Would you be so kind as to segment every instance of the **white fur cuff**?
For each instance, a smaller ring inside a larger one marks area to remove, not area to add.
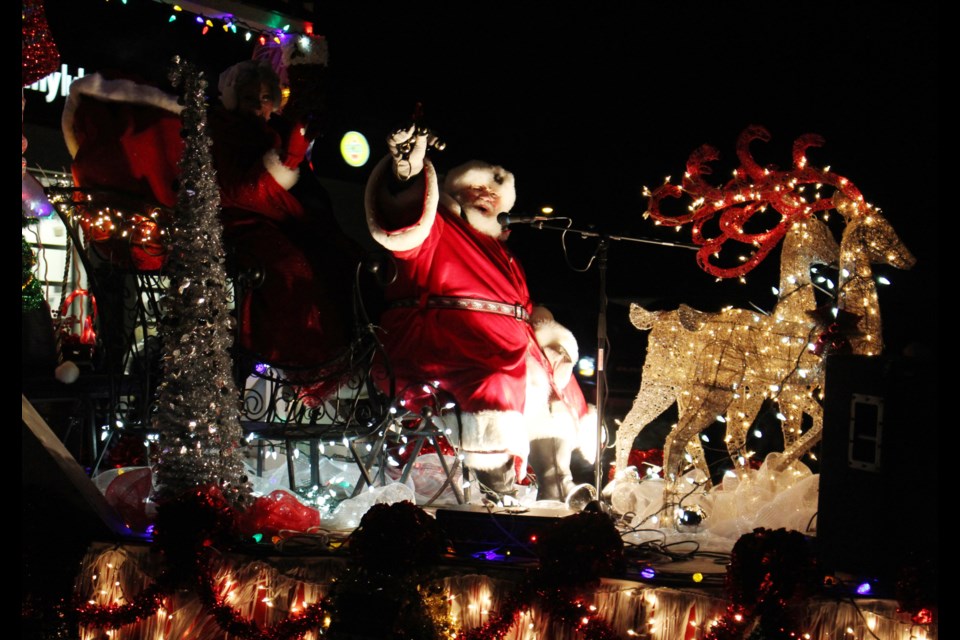
[[[578,344],[574,335],[565,327],[552,319],[545,319],[538,322],[534,325],[537,342],[543,348],[551,347],[555,349],[559,346],[568,354],[572,362],[576,362],[579,358]]]
[[[264,154],[263,163],[267,171],[283,189],[289,190],[299,181],[299,168],[290,168],[284,165],[280,159],[278,154],[274,149]]]
[[[420,246],[427,238],[435,221],[440,194],[435,169],[429,159],[425,159],[422,178],[413,178],[424,180],[424,192],[414,188],[406,190],[394,197],[387,194],[386,184],[391,179],[392,165],[392,157],[386,156],[374,169],[368,181],[365,193],[366,222],[371,235],[376,242],[391,252],[406,251]],[[396,230],[385,229],[381,221],[391,220],[391,213],[419,210],[422,214],[416,223],[404,228]]]

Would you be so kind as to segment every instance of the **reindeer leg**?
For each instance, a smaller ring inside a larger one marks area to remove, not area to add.
[[[675,391],[671,388],[663,385],[643,384],[629,412],[617,429],[616,442],[616,470],[621,471],[627,468],[630,453],[636,438],[645,427],[676,402]]]
[[[685,450],[685,460],[688,455],[692,465],[703,473],[706,479],[705,487],[709,489],[712,485],[712,483],[710,471],[700,437],[702,430],[688,440]]]
[[[747,466],[746,445],[747,433],[755,421],[763,404],[763,396],[745,390],[740,397],[733,399],[726,415],[726,428],[725,441],[728,452],[735,469],[742,475]]]
[[[726,392],[722,390],[698,385],[690,392],[683,395],[696,399],[697,407],[689,412],[682,406],[680,419],[667,438],[664,449],[664,504],[669,505],[678,503],[680,489],[679,482],[688,463],[683,457],[689,446],[695,452],[690,454],[691,462],[706,473],[708,487],[710,486],[709,471],[698,436],[716,420],[716,416],[724,414],[727,408]],[[690,401],[685,400],[683,406]]]
[[[805,412],[812,417],[813,424],[809,430],[801,435],[790,447],[786,447],[777,467],[776,471],[782,471],[793,462],[798,460],[818,443],[822,437],[823,421],[823,408],[812,398],[808,397],[809,401],[806,405]]]
[[[785,385],[776,399],[779,410],[784,417],[781,425],[784,445],[784,451],[789,450],[801,438],[802,432],[803,416],[808,413],[809,389],[796,388],[792,385]]]

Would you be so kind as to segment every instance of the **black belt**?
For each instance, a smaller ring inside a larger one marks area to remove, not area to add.
[[[525,307],[519,304],[511,304],[481,299],[461,297],[432,296],[425,299],[425,307],[430,308],[459,309],[492,313],[513,317],[518,320],[529,322],[529,315]],[[413,298],[394,301],[390,304],[390,308],[416,308],[421,306],[420,300]]]

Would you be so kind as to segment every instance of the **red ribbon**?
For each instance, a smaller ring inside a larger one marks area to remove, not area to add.
[[[632,449],[628,456],[628,466],[634,466],[639,470],[644,471],[644,465],[653,466],[662,468],[663,464],[663,450],[655,448],[646,450]]]

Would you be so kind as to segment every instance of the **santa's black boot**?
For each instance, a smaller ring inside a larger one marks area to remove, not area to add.
[[[512,459],[498,467],[491,469],[484,469],[470,468],[471,473],[479,485],[481,493],[485,498],[502,503],[505,496],[508,500],[516,497],[516,473],[514,463]]]

